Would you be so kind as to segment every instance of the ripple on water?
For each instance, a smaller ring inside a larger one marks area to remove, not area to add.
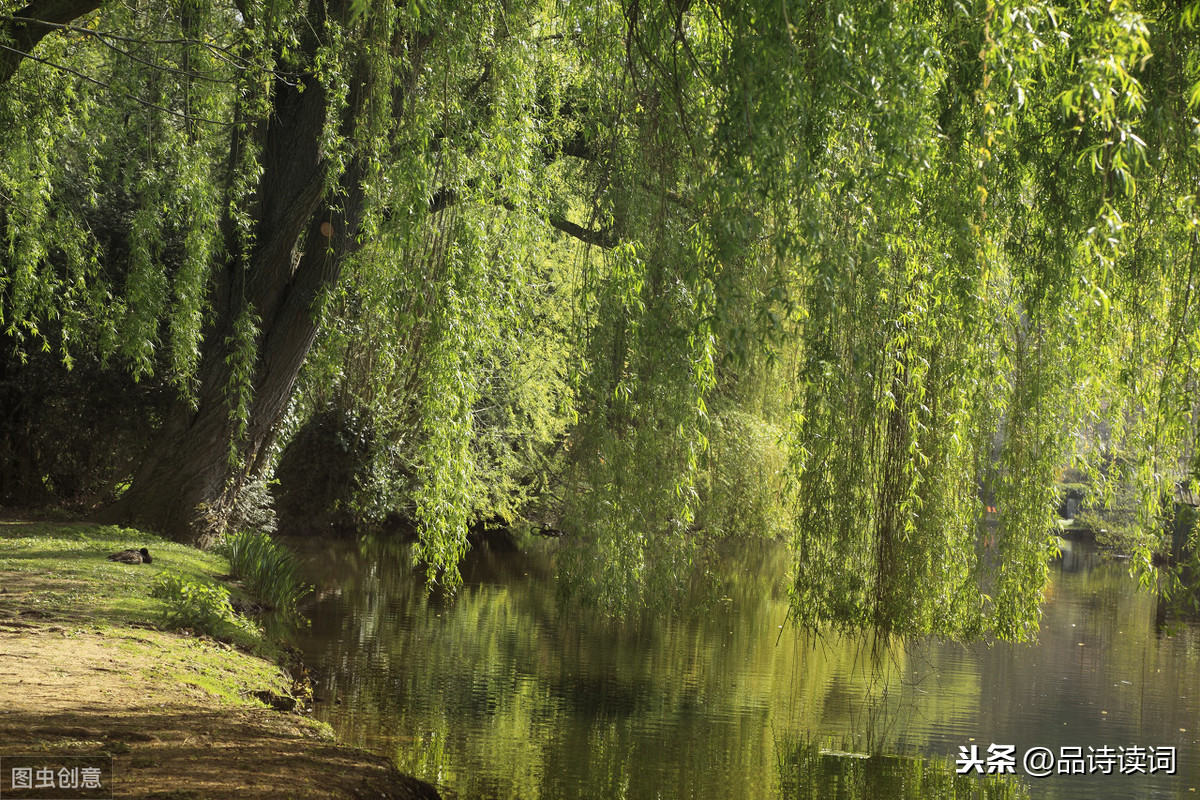
[[[1169,638],[1155,633],[1153,598],[1138,590],[1123,564],[1105,563],[1088,550],[1071,550],[1055,565],[1038,644],[964,645],[926,640],[882,650],[862,640],[832,636],[808,642],[779,627],[786,619],[786,594],[780,590],[788,559],[782,549],[754,554],[752,565],[726,564],[740,576],[723,602],[685,619],[652,619],[624,626],[557,602],[548,555],[475,553],[463,572],[469,582],[454,600],[429,595],[405,558],[352,543],[308,543],[310,580],[321,587],[301,649],[317,672],[318,713],[348,741],[382,750],[415,775],[453,787],[464,797],[545,798],[773,798],[795,786],[796,742],[816,742],[818,756],[802,762],[855,797],[854,780],[874,781],[875,790],[898,783],[852,769],[826,751],[860,753],[879,748],[940,759],[955,758],[963,745],[1013,744],[1019,754],[1031,747],[1175,746],[1180,775],[1064,776],[1026,780],[1029,796],[1051,798],[1195,797],[1200,790],[1200,636],[1194,625]],[[906,796],[892,787],[880,800]]]

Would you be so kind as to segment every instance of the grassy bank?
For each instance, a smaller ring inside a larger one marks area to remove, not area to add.
[[[151,590],[162,574],[174,574],[196,584],[220,585],[230,571],[228,561],[216,553],[202,551],[135,530],[79,523],[28,522],[0,521],[0,571],[14,587],[31,580],[35,585],[24,599],[28,606],[22,614],[65,623],[80,623],[95,628],[165,626],[168,613],[175,609],[169,602],[153,596]],[[221,636],[240,649],[274,660],[279,655],[274,645],[257,632],[230,626]],[[152,555],[152,564],[128,565],[107,560],[107,555],[116,551],[146,547]]]
[[[225,558],[129,529],[80,523],[0,521],[0,750],[0,754],[114,755],[114,781],[117,797],[431,797],[432,788],[400,775],[383,759],[335,743],[329,728],[302,715],[272,711],[260,697],[285,696],[292,690],[290,677],[275,661],[280,651],[254,625],[228,626],[217,638],[169,628],[172,603],[153,594],[156,577],[167,572],[194,584],[219,584],[230,568]],[[107,561],[108,553],[143,546],[152,554],[153,563],[132,565]]]

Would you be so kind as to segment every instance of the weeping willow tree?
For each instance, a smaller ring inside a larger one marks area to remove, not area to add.
[[[142,380],[167,381],[174,397],[139,462],[118,480],[108,515],[200,541],[235,523],[248,486],[271,472],[279,438],[327,410],[368,421],[376,496],[407,506],[423,528],[418,558],[452,584],[469,522],[491,513],[512,521],[547,477],[527,465],[556,456],[568,583],[610,609],[667,600],[720,537],[752,527],[793,542],[796,621],[908,633],[1032,635],[1046,572],[1055,471],[1075,457],[1100,480],[1137,482],[1143,526],[1153,527],[1176,480],[1196,470],[1197,85],[1197,4],[714,2],[396,4],[371,0],[158,3],[40,0],[0,5],[0,186],[5,347],[56,351],[68,363],[83,349]],[[560,234],[580,243],[574,274],[548,272],[545,255]]]
[[[702,552],[708,534],[693,521],[713,516],[714,499],[698,490],[697,474],[725,474],[730,454],[706,445],[737,413],[780,431],[787,463],[776,501],[790,512],[795,561],[793,606],[797,623],[911,633],[1032,637],[1050,553],[1055,472],[1076,458],[1100,479],[1143,486],[1142,524],[1153,530],[1177,480],[1195,471],[1198,331],[1196,307],[1197,6],[831,3],[616,8],[624,33],[622,81],[607,88],[614,116],[635,130],[607,154],[613,175],[632,162],[635,178],[608,185],[597,207],[627,242],[607,253],[589,299],[596,307],[577,456],[576,525],[588,543],[568,566],[585,592],[618,607]]]
[[[476,4],[468,8],[315,1],[304,3],[38,3],[4,10],[4,231],[4,324],[11,347],[57,349],[68,363],[81,346],[143,379],[167,377],[177,396],[124,488],[105,513],[186,539],[206,541],[235,521],[247,486],[271,467],[277,436],[286,425],[295,384],[321,329],[333,340],[359,326],[388,325],[389,335],[365,370],[367,391],[383,398],[375,405],[417,432],[416,516],[424,525],[423,554],[434,568],[453,568],[465,548],[465,526],[481,481],[473,474],[474,406],[483,382],[472,370],[494,354],[527,282],[527,253],[543,221],[530,201],[546,150],[534,99],[550,78],[538,71],[537,41],[546,11],[535,4]]]

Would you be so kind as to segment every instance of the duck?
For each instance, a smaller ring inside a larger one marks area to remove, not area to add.
[[[143,547],[140,549],[128,549],[111,554],[106,558],[111,561],[128,564],[139,564],[143,563],[148,564],[152,563],[152,559],[147,549]]]

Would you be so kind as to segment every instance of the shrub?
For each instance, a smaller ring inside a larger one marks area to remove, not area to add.
[[[187,628],[216,637],[225,637],[235,632],[256,633],[253,623],[236,615],[229,603],[229,591],[220,586],[212,583],[190,581],[171,570],[160,574],[151,585],[150,595],[168,602],[165,614],[168,625],[177,628]]]
[[[295,619],[298,615],[298,603],[311,591],[311,587],[301,582],[297,575],[297,565],[295,557],[289,550],[276,544],[267,534],[259,531],[242,531],[226,537],[220,548],[230,561],[232,575],[244,583],[246,590],[267,607],[288,619]]]

